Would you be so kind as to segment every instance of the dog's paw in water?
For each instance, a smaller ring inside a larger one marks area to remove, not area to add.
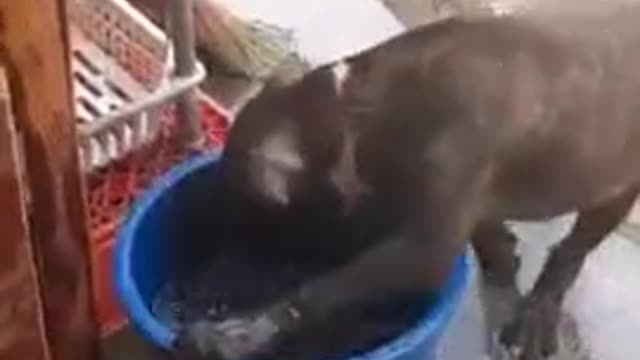
[[[515,320],[503,328],[500,340],[510,352],[513,359],[522,360],[546,360],[557,353],[558,348],[557,335],[557,323],[561,313],[560,307],[553,301],[546,302],[540,301],[524,301],[521,305]]]
[[[227,360],[243,360],[267,353],[279,331],[278,327],[271,318],[264,316],[233,318],[219,322],[202,320],[186,326],[179,336],[176,345],[176,356],[182,360],[214,359]]]

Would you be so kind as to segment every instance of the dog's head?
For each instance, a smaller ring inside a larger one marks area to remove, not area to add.
[[[253,198],[275,205],[285,206],[290,203],[294,189],[300,182],[306,167],[305,160],[300,147],[299,131],[290,111],[289,102],[287,98],[289,90],[285,87],[272,87],[268,86],[240,111],[230,131],[224,155],[225,176],[231,184]]]
[[[345,138],[345,129],[338,110],[339,104],[334,75],[330,68],[315,70],[303,78],[290,84],[270,84],[241,110],[230,132],[224,157],[225,171],[229,182],[244,193],[265,203],[282,207],[286,207],[301,201],[328,195],[332,190],[334,195],[342,196],[339,182],[342,178]]]

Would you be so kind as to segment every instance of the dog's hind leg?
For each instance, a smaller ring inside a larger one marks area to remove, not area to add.
[[[502,222],[492,222],[478,225],[474,230],[472,237],[472,243],[480,265],[486,278],[495,283],[501,287],[515,286],[515,278],[520,266],[520,260],[515,251],[518,239]]]
[[[638,194],[638,188],[634,188],[609,201],[591,209],[580,212],[576,223],[571,231],[565,239],[551,250],[540,277],[536,282],[532,291],[524,298],[519,306],[515,320],[503,329],[501,340],[512,352],[516,353],[519,360],[538,360],[547,359],[557,351],[557,323],[561,314],[561,308],[565,294],[576,278],[582,266],[587,255],[603,241],[609,233],[615,229],[624,219],[630,210]]]

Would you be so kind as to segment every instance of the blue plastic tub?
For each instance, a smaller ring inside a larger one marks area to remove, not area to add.
[[[117,295],[134,328],[149,341],[166,350],[171,350],[176,336],[168,327],[153,316],[150,307],[156,293],[177,268],[195,260],[185,257],[186,242],[181,240],[189,237],[188,229],[193,227],[189,218],[194,204],[205,201],[212,214],[211,219],[219,221],[225,217],[221,209],[234,205],[221,203],[222,199],[217,196],[214,184],[220,179],[219,152],[194,157],[175,167],[156,181],[139,199],[132,208],[119,231],[115,252],[114,276]],[[415,327],[408,330],[396,339],[362,356],[347,360],[434,360],[438,343],[460,301],[466,287],[469,270],[468,255],[459,257],[445,287],[436,294],[430,294],[424,304],[429,304]],[[212,197],[204,199],[208,195]]]

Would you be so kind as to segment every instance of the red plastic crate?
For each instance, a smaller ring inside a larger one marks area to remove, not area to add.
[[[156,140],[124,158],[94,172],[88,177],[88,202],[94,305],[102,335],[107,336],[126,324],[126,318],[120,308],[114,293],[112,283],[112,255],[116,230],[123,216],[138,194],[144,190],[154,178],[163,173],[187,155],[177,150],[174,111],[172,107],[167,107],[163,112],[162,131]],[[200,114],[207,141],[206,146],[210,148],[218,148],[224,144],[228,126],[228,120],[208,102],[203,100],[200,104]]]
[[[111,267],[114,243],[111,241],[106,241],[95,247],[94,246],[92,257],[93,274],[92,278],[94,287],[94,297],[95,301],[94,308],[100,324],[100,328],[102,336],[107,336],[120,329],[126,324],[126,319],[121,310],[117,300],[113,295],[113,286],[111,272]]]

